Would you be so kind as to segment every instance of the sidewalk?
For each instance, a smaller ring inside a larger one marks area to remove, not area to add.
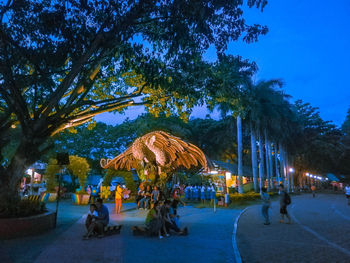
[[[279,211],[279,202],[273,202],[270,212],[271,225],[264,226],[261,214],[261,206],[256,205],[248,208],[241,216],[238,223],[237,240],[238,246],[243,262],[255,263],[256,262],[281,262],[285,263],[290,262],[306,263],[339,262],[350,262],[350,222],[330,211],[334,209],[334,205],[344,201],[338,197],[320,196],[316,198],[309,197],[312,195],[301,195],[303,196],[292,197],[292,204],[289,208],[289,211],[292,216],[292,224],[283,224],[279,223],[280,218]]]
[[[121,235],[114,235],[100,239],[96,238],[88,240],[82,240],[82,236],[84,232],[83,218],[80,220],[63,233],[57,237],[55,241],[44,249],[34,262],[39,263],[66,263],[73,262],[77,263],[82,262],[87,263],[94,262],[123,263],[121,262],[144,263],[151,263],[155,262],[160,263],[193,263],[197,262],[206,263],[210,263],[214,262],[221,263],[233,263],[234,259],[232,245],[232,233],[234,220],[241,210],[218,209],[215,214],[212,209],[206,208],[200,209],[187,206],[179,209],[180,219],[182,227],[187,226],[189,230],[189,236],[181,236],[171,235],[160,240],[156,237],[152,238],[140,236],[133,236],[130,227],[134,225],[143,225],[147,211],[143,210],[133,210],[117,215],[111,213],[111,224],[123,224]]]
[[[39,254],[54,243],[58,236],[70,229],[71,226],[82,220],[83,216],[87,214],[89,207],[88,205],[79,206],[77,205],[73,205],[71,200],[65,200],[60,202],[59,207],[57,223],[57,228],[39,235],[7,240],[0,240],[0,262],[7,263],[33,263]],[[129,211],[136,208],[136,203],[124,203],[122,211]],[[115,213],[115,205],[112,203],[106,203],[107,206],[111,214]],[[47,203],[47,208],[52,211],[55,211],[56,203],[52,203]]]

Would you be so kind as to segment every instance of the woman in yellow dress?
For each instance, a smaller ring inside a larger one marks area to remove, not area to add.
[[[122,188],[120,184],[118,184],[115,191],[115,198],[116,212],[118,215],[121,211],[122,203],[123,193],[124,189]]]

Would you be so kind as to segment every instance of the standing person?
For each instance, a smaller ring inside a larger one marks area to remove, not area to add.
[[[290,224],[291,223],[291,219],[288,213],[287,208],[287,207],[291,202],[290,196],[285,192],[283,184],[281,184],[279,185],[280,197],[280,210],[281,218],[280,223],[284,223],[284,216],[286,216],[288,220],[288,222],[286,223]]]
[[[262,206],[262,214],[265,220],[264,225],[268,225],[270,224],[269,215],[269,210],[271,203],[270,197],[268,193],[267,194],[267,190],[264,186],[261,190],[262,190],[261,194]]]
[[[311,189],[313,197],[314,199],[315,197],[315,195],[316,187],[317,186],[313,185],[312,184]]]
[[[122,205],[123,192],[124,190],[119,183],[118,184],[115,191],[115,199],[116,213],[119,214],[120,214]]]
[[[215,186],[213,183],[212,186],[210,188],[210,195],[211,203],[217,202],[216,201],[216,191]]]
[[[205,197],[206,199],[205,192],[206,190],[204,185],[203,184],[200,190],[200,198],[202,203],[204,204],[205,202]]]
[[[345,188],[345,194],[348,201],[348,205],[350,205],[350,186],[348,183]]]

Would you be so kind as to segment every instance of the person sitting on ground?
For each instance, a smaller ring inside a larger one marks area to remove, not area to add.
[[[100,198],[98,198],[96,202],[97,211],[98,215],[96,218],[96,221],[92,222],[90,226],[89,227],[89,231],[94,231],[94,230],[98,233],[98,237],[100,238],[104,236],[104,227],[108,225],[109,221],[109,213],[108,208],[104,205],[103,204],[103,200]]]
[[[84,236],[84,238],[88,238],[93,235],[94,229],[92,228],[90,228],[90,226],[94,221],[95,223],[97,216],[98,218],[97,208],[95,204],[90,204],[89,210],[85,223],[85,227],[86,225],[87,232]]]
[[[179,227],[178,218],[180,217],[174,214],[174,210],[171,206],[171,202],[170,200],[166,200],[164,203],[164,207],[162,212],[161,210],[162,215],[165,225],[166,230],[169,234],[170,230],[174,230],[175,232],[176,233],[180,235],[187,235],[188,233],[187,227],[185,227],[182,231]]]
[[[158,235],[161,240],[163,237],[161,233],[163,227],[162,216],[161,218],[160,208],[160,204],[157,200],[154,204],[154,206],[147,214],[145,222],[148,234],[152,236],[154,235]],[[165,233],[168,237],[168,235],[165,229]],[[163,231],[165,228],[164,226],[164,228]]]
[[[288,200],[287,200],[289,196],[285,191],[284,189],[284,185],[282,184],[279,185],[280,197],[280,210],[281,218],[280,223],[284,223],[284,216],[286,216],[288,220],[287,224],[288,223],[289,224],[291,223],[291,219],[288,213],[287,209],[287,205],[289,205]]]

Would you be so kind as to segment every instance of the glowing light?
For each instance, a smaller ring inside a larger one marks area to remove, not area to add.
[[[307,174],[305,175],[309,177],[311,175],[309,173],[305,173]]]
[[[26,174],[33,176],[33,171],[34,173],[33,169],[28,169],[26,172]]]
[[[218,171],[212,170],[214,171],[210,171],[210,174],[218,174]]]
[[[293,173],[294,171],[294,169],[293,168],[289,168],[289,172]]]
[[[227,172],[225,173],[226,177],[226,181],[227,180],[231,179],[231,175],[233,175],[229,172]]]

